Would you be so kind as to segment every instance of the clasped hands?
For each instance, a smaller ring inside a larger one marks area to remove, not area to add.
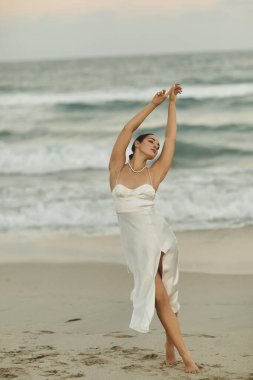
[[[170,89],[166,92],[167,91],[163,89],[163,90],[157,92],[154,97],[153,97],[151,102],[156,106],[160,105],[163,102],[169,97],[170,102],[176,102],[176,97],[177,95],[182,93],[182,88],[180,84],[176,83],[177,84],[172,85]]]

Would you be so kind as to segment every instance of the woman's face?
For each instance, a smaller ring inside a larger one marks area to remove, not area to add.
[[[148,135],[150,136],[146,136],[140,144],[139,147],[142,152],[148,156],[148,159],[152,159],[155,158],[158,152],[160,146],[159,139],[154,135]]]

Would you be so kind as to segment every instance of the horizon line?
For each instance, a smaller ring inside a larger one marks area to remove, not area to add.
[[[253,51],[251,47],[249,48],[241,48],[217,49],[201,50],[183,51],[185,50],[179,51],[162,52],[136,53],[116,53],[101,55],[74,56],[45,57],[38,58],[18,59],[0,59],[0,64],[11,63],[26,63],[45,62],[64,61],[77,60],[102,59],[136,57],[154,56],[163,55],[183,55],[192,54],[215,53],[244,52],[248,52]]]

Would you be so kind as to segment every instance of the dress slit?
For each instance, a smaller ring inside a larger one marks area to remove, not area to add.
[[[135,286],[131,293],[130,298],[133,302],[134,309],[132,315],[129,327],[139,332],[146,333],[150,331],[149,326],[154,316],[155,310],[155,277],[158,270],[159,269],[160,259],[162,260],[162,273],[161,277],[170,301],[170,304],[174,313],[178,312],[180,305],[178,301],[178,290],[177,286],[178,280],[177,255],[177,241],[168,237],[162,245],[159,239],[157,233],[155,233],[156,229],[155,227],[153,228],[154,234],[154,240],[156,240],[158,247],[157,246],[156,260],[152,274],[152,278],[149,287],[149,292],[150,302],[146,304],[145,312],[142,316],[142,320],[137,306],[138,300],[135,304],[135,290],[139,288]],[[173,261],[176,268],[176,272],[171,265]],[[174,235],[173,231],[170,232]]]

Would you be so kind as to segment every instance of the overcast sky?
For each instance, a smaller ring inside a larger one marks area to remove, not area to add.
[[[202,51],[253,49],[253,0],[102,0],[0,0],[0,61],[17,60],[46,59],[77,57],[106,56],[117,55]]]

